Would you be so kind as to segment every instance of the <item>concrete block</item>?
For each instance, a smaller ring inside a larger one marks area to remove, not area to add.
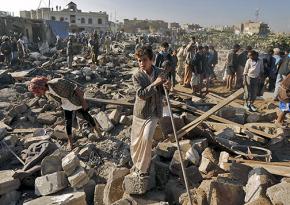
[[[100,126],[101,126],[102,130],[107,131],[109,131],[114,128],[114,126],[110,120],[106,113],[102,112],[100,112],[96,115],[96,119]]]
[[[162,142],[164,143],[159,143],[156,148],[156,154],[167,159],[171,159],[173,156],[177,148],[175,147],[173,143],[169,142]]]
[[[51,174],[55,172],[58,172],[63,170],[62,167],[62,163],[59,157],[55,156],[47,156],[42,160],[41,165],[41,173],[42,177],[44,175]]]
[[[55,193],[67,187],[68,186],[68,182],[65,174],[62,170],[61,172],[57,172],[36,178],[35,183],[35,194],[39,196],[41,195],[43,196]]]
[[[104,194],[104,190],[106,185],[104,184],[99,184],[95,186],[94,199],[94,205],[104,205],[103,200]]]
[[[290,183],[287,183],[283,182],[278,184],[277,184],[267,189],[266,194],[269,198],[272,203],[273,204],[278,205],[278,204],[288,205],[290,201]]]
[[[89,178],[83,167],[79,166],[76,170],[72,175],[68,177],[68,180],[71,186],[71,187],[76,188],[81,188],[89,182]]]
[[[13,176],[15,172],[12,170],[3,170],[5,171],[0,171],[0,195],[5,194],[18,189],[20,185],[20,180],[18,179],[14,179]]]
[[[67,175],[68,176],[72,175],[80,164],[80,162],[77,156],[74,152],[70,152],[69,154],[62,159],[62,167],[65,172]]]

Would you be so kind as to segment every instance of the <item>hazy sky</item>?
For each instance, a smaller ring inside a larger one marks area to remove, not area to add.
[[[161,19],[169,22],[190,23],[197,23],[203,26],[218,25],[232,25],[243,21],[255,19],[255,11],[260,8],[260,20],[269,24],[274,31],[283,31],[290,32],[290,0],[140,0],[74,0],[74,2],[78,4],[78,8],[84,11],[105,11],[112,17],[111,21],[115,19],[115,10],[117,19],[123,21],[124,17],[131,19],[135,17],[139,19]],[[15,15],[19,15],[19,10],[26,10],[37,9],[40,2],[42,7],[48,6],[49,0],[0,0],[1,4],[0,10],[15,12]],[[58,5],[63,7],[71,1],[68,0],[50,0],[51,4],[54,8]]]

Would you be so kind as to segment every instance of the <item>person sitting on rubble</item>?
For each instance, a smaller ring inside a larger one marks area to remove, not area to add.
[[[153,49],[149,46],[144,46],[136,51],[135,56],[139,65],[139,69],[133,76],[133,84],[136,91],[136,98],[133,113],[133,119],[131,135],[131,147],[130,145],[131,156],[134,166],[132,170],[139,176],[148,176],[148,173],[151,160],[152,144],[153,137],[157,124],[163,113],[163,85],[166,89],[170,89],[171,85],[170,81],[167,80],[162,70],[153,65],[154,58]]]
[[[4,56],[4,63],[8,66],[10,65],[11,59],[11,44],[9,38],[10,37],[4,36],[2,38],[3,41],[1,45],[1,51]]]
[[[68,138],[68,149],[72,151],[73,145],[73,139],[72,132],[73,120],[74,112],[80,113],[83,117],[89,124],[91,128],[95,131],[98,136],[101,136],[101,131],[99,125],[95,121],[93,117],[88,113],[88,105],[83,95],[84,95],[83,91],[75,84],[67,80],[60,78],[56,78],[48,81],[48,78],[41,76],[43,77],[36,77],[31,80],[28,88],[30,92],[37,96],[43,96],[47,94],[52,97],[57,101],[61,103],[61,107],[63,108],[64,112],[65,123],[66,131]]]
[[[74,54],[73,49],[73,38],[74,37],[70,36],[67,43],[67,51],[66,49],[67,56],[67,60],[68,68],[72,68],[73,56],[73,52]]]
[[[280,102],[279,103],[279,111],[278,116],[276,122],[277,125],[282,126],[283,124],[287,113],[290,113],[290,73],[289,73],[286,78],[282,81],[279,87],[279,89],[278,98]]]
[[[264,68],[263,61],[258,58],[258,52],[251,50],[249,53],[249,58],[246,63],[244,70],[244,76],[245,96],[246,101],[245,104],[245,108],[249,111],[256,112],[257,110],[255,106],[253,105],[255,100],[257,96],[259,81],[262,76],[263,76],[264,72]]]

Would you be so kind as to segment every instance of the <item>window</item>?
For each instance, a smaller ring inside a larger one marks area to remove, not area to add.
[[[64,21],[64,17],[60,17],[60,21]]]
[[[92,24],[93,23],[92,18],[89,18],[88,20],[88,24]]]
[[[102,24],[102,19],[99,18],[98,20],[98,24]]]
[[[84,24],[85,24],[85,18],[81,18],[81,23]]]
[[[76,23],[76,16],[74,15],[70,15],[70,23]]]
[[[56,19],[56,17],[55,16],[51,16],[51,20],[55,21]]]

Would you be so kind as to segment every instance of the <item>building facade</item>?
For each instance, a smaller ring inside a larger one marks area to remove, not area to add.
[[[270,33],[270,29],[268,24],[262,22],[258,22],[249,21],[242,23],[237,26],[236,25],[235,32],[237,34],[246,34],[253,35],[255,34],[263,36],[268,35]]]
[[[108,30],[109,26],[109,17],[107,13],[102,11],[98,12],[83,12],[77,8],[77,4],[70,2],[65,9],[61,9],[61,7],[56,6],[56,9],[48,8],[41,8],[36,10],[26,11],[20,11],[20,17],[32,19],[40,19],[58,21],[69,22],[69,28],[70,32],[83,32],[81,31],[91,32],[95,30],[104,32]]]
[[[146,33],[163,33],[167,31],[168,31],[168,23],[161,20],[139,20],[135,18],[136,19],[131,20],[127,19],[124,19],[124,23],[123,28],[124,32],[133,33],[141,33],[139,32]]]

